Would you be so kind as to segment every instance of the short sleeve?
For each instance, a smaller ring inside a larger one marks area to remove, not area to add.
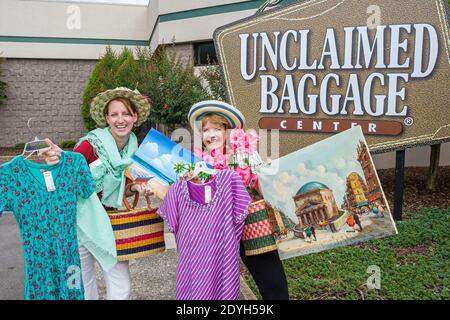
[[[97,158],[93,147],[90,143],[90,142],[86,140],[82,142],[77,146],[73,149],[74,152],[82,154],[86,160],[88,164],[89,164],[96,160]]]
[[[10,177],[7,173],[6,171],[6,167],[2,166],[0,166],[0,215],[1,215],[3,211],[12,211],[13,209],[11,193],[10,189],[11,189],[10,183],[11,178]]]
[[[159,208],[157,212],[166,223],[168,225],[169,229],[172,233],[176,234],[178,229],[178,209],[179,205],[178,200],[179,195],[177,191],[180,182],[176,183],[169,188],[166,195]]]
[[[76,154],[77,161],[73,163],[77,163],[75,172],[76,178],[76,185],[77,195],[85,199],[88,199],[96,189],[96,184],[92,177],[90,170],[84,157],[80,155]],[[74,156],[76,155],[72,153]]]
[[[236,224],[242,224],[246,218],[248,214],[248,208],[251,202],[251,198],[246,189],[240,177],[236,172],[232,172],[231,179],[231,189],[233,197],[232,196],[233,202],[233,217]]]

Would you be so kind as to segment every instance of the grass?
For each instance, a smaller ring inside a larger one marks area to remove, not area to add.
[[[396,225],[400,234],[379,240],[369,241],[362,244],[330,250],[320,253],[288,259],[283,262],[288,279],[289,291],[291,299],[300,299],[304,300],[317,299],[396,299],[404,300],[415,299],[450,299],[450,208],[446,209],[424,209],[419,213],[410,216],[406,215],[404,220]],[[367,280],[372,274],[366,272],[371,265],[379,266],[381,273],[381,283],[380,289],[369,289],[366,284]],[[244,274],[245,279],[258,298],[260,298],[256,285],[249,274]]]

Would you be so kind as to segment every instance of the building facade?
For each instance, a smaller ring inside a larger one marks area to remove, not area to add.
[[[367,188],[366,184],[360,175],[356,172],[352,172],[347,178],[346,185],[346,209],[349,210],[360,207],[366,206],[368,203],[366,196],[367,192]]]
[[[384,206],[384,201],[380,186],[376,174],[376,170],[370,158],[369,151],[365,143],[361,142],[357,147],[357,160],[361,165],[364,174],[367,187],[366,195],[367,199],[370,203],[383,204]]]
[[[313,181],[302,186],[293,198],[295,205],[296,211],[295,211],[300,227],[313,226],[318,226],[323,222],[329,223],[335,220],[339,216],[339,212],[332,190],[322,183]]]
[[[35,136],[48,137],[58,143],[67,140],[76,140],[86,133],[81,117],[82,94],[94,65],[104,53],[107,45],[117,52],[127,47],[133,50],[139,47],[149,47],[153,51],[161,44],[174,44],[173,48],[182,61],[194,64],[200,68],[210,59],[214,63],[215,51],[212,40],[214,31],[217,27],[252,15],[264,1],[260,0],[200,0],[196,1],[174,0],[169,1],[151,0],[145,5],[119,4],[114,1],[106,3],[71,1],[55,1],[43,0],[29,1],[1,0],[0,5],[0,54],[5,60],[1,66],[3,73],[2,80],[8,84],[7,93],[8,98],[5,105],[0,105],[0,147],[8,147],[27,142]],[[26,125],[31,117],[31,131]]]

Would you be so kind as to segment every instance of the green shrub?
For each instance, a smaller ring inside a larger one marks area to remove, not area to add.
[[[20,143],[15,145],[15,149],[22,150],[24,149],[25,145],[25,143]]]
[[[6,93],[7,84],[5,82],[1,81],[2,74],[1,65],[4,61],[4,59],[2,58],[0,58],[0,105],[5,103],[7,98]]]
[[[99,93],[105,90],[123,86],[133,89],[137,88],[142,94],[149,97],[152,105],[149,121],[153,123],[163,123],[170,132],[177,126],[187,123],[187,114],[192,104],[202,100],[211,99],[224,99],[223,90],[220,80],[219,70],[215,66],[207,70],[198,78],[194,73],[194,67],[190,65],[184,65],[167,46],[160,46],[154,54],[147,48],[137,48],[136,53],[136,59],[131,51],[126,48],[118,55],[109,47],[95,66],[83,94],[82,116],[85,126],[90,131],[97,126],[90,116],[89,105],[93,98]],[[202,83],[207,84],[210,88],[206,89]]]
[[[96,64],[91,74],[86,87],[83,93],[83,101],[81,113],[85,126],[89,130],[96,128],[96,124],[90,116],[89,107],[92,100],[97,94],[108,89],[112,89],[118,86],[115,76],[115,72],[118,58],[109,46],[107,47],[105,53]],[[125,53],[129,50],[125,49]]]
[[[60,147],[64,149],[73,149],[75,147],[76,143],[76,141],[70,140],[66,140],[61,142]]]
[[[208,86],[208,91],[212,99],[216,100],[225,101],[227,100],[225,93],[225,87],[222,80],[222,74],[221,76],[220,66],[216,65],[208,65],[202,72],[200,76],[203,81],[205,81]]]
[[[140,61],[142,70],[142,81],[139,87],[140,91],[151,98],[152,108],[150,119],[152,122],[161,123],[167,127],[168,131],[172,131],[177,124],[185,124],[187,121],[187,114],[191,106],[195,103],[199,101],[211,98],[207,90],[203,87],[201,79],[194,74],[194,67],[191,65],[184,65],[166,46],[161,46],[153,55],[147,50],[142,50],[138,52],[138,60]]]

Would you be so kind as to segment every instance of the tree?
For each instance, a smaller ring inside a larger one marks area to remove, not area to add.
[[[89,130],[93,130],[96,126],[90,115],[90,103],[95,96],[99,93],[105,90],[109,89],[114,88],[115,84],[113,73],[114,64],[115,64],[116,57],[114,53],[110,47],[107,47],[105,53],[99,60],[96,64],[89,78],[88,83],[83,93],[83,99],[82,110],[81,114],[84,121],[85,127]]]
[[[144,79],[142,85],[139,86],[145,94],[151,98],[152,106],[152,110],[150,116],[151,121],[164,124],[167,128],[168,132],[173,131],[176,125],[184,125],[187,121],[187,115],[190,108],[196,102],[207,99],[211,99],[211,97],[199,78],[195,74],[193,65],[184,65],[174,53],[168,50],[166,46],[160,46],[156,52],[152,54],[148,51],[142,51],[138,55],[138,59],[141,64],[145,61],[144,65],[145,71],[142,75]]]
[[[223,79],[221,73],[219,65],[209,65],[202,71],[200,77],[207,85],[208,91],[213,100],[227,101],[225,93],[225,87],[223,83]]]
[[[149,97],[152,106],[149,121],[153,123],[161,123],[165,125],[168,134],[175,129],[176,125],[183,125],[187,123],[187,115],[191,106],[199,101],[213,99],[224,100],[224,92],[218,67],[210,66],[197,77],[193,66],[183,64],[173,51],[164,46],[160,46],[156,52],[151,52],[149,48],[138,48],[135,53],[136,59],[130,50],[125,48],[118,56],[108,47],[105,53],[95,65],[83,95],[82,115],[86,128],[90,130],[96,127],[90,116],[89,105],[93,98],[102,91],[120,86],[124,86],[133,89],[137,88],[142,94]]]
[[[2,58],[0,58],[0,105],[5,103],[7,98],[6,93],[7,84],[5,82],[1,81],[2,74],[1,65],[4,61],[4,59]]]

